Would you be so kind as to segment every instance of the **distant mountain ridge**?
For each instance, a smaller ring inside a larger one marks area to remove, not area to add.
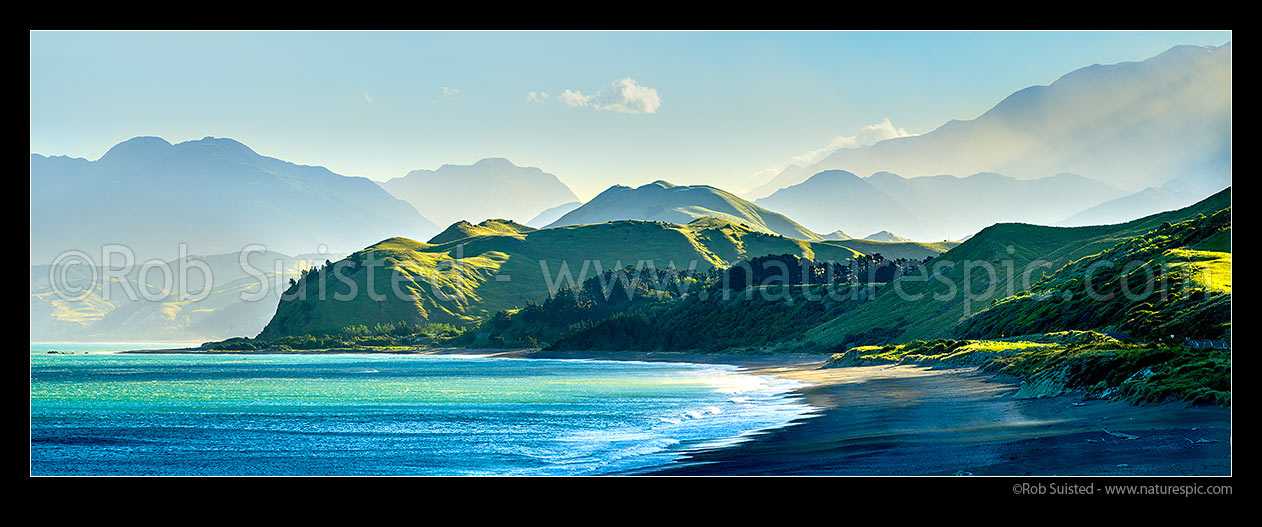
[[[161,283],[163,273],[151,272],[142,275],[138,267],[107,283],[99,278],[107,272],[99,267],[75,266],[62,271],[45,264],[30,267],[30,340],[35,341],[142,341],[197,342],[255,333],[261,330],[274,313],[287,280],[301,277],[301,272],[329,259],[340,260],[345,254],[312,254],[291,256],[269,251],[189,257],[208,268],[214,282],[207,284],[201,271],[187,273],[188,282],[169,294],[147,298],[130,296],[127,290],[156,292],[171,285]],[[59,274],[56,285],[83,292],[68,298],[58,294],[50,275]],[[177,260],[161,264],[174,276],[179,276],[181,263]],[[261,285],[268,287],[265,295],[258,295]],[[189,295],[182,300],[181,293]]]
[[[402,177],[394,178],[381,183],[382,187],[398,198],[406,200],[440,225],[448,225],[462,220],[474,223],[493,218],[509,219],[521,223],[530,221],[542,212],[578,200],[571,190],[554,175],[535,167],[520,167],[503,158],[485,158],[471,165],[459,165],[445,164],[436,170],[415,170]]]
[[[1200,198],[1230,185],[1230,174],[1215,160],[1230,159],[1231,119],[1231,43],[1216,47],[1177,46],[1144,61],[1089,66],[1070,72],[1047,86],[1032,86],[1015,92],[975,119],[966,121],[953,120],[926,134],[890,139],[863,148],[841,148],[809,167],[791,166],[748,195],[762,198],[832,168],[865,175],[887,170],[911,178],[944,174],[958,175],[994,172],[1020,179],[1030,179],[1063,172],[1078,174],[1134,192],[1178,177],[1203,190]]]
[[[1070,226],[1101,225],[1121,223],[1140,217],[1162,211],[1183,208],[1196,202],[1204,192],[1200,190],[1190,189],[1180,180],[1172,180],[1158,187],[1151,187],[1136,193],[1121,197],[1081,211],[1055,224],[1057,225]]]
[[[211,137],[174,144],[158,137],[139,137],[117,144],[98,160],[30,155],[31,264],[47,264],[60,252],[76,248],[98,257],[103,244],[126,244],[142,262],[147,258],[169,259],[177,256],[179,243],[187,243],[189,252],[204,254],[238,252],[247,244],[257,243],[284,254],[316,253],[322,244],[330,251],[348,251],[390,236],[406,233],[420,237],[430,236],[439,229],[409,204],[390,195],[368,179],[338,175],[322,167],[299,165],[260,155],[233,139]]]
[[[526,225],[538,228],[543,228],[559,219],[560,217],[582,205],[579,201],[565,203],[545,210],[526,222]]]
[[[567,213],[547,226],[549,227],[588,224],[630,219],[685,224],[702,217],[713,217],[740,224],[755,230],[805,240],[820,240],[820,236],[782,214],[765,209],[723,190],[703,185],[679,186],[660,180],[635,188],[617,185],[611,187],[581,206]]]
[[[895,234],[888,231],[882,230],[881,232],[874,233],[862,239],[866,240],[886,242],[901,242],[912,241],[904,237]]]
[[[993,173],[979,173],[968,177],[938,176],[907,178],[888,172],[879,172],[865,179],[843,170],[828,170],[815,175],[804,182],[781,190],[766,198],[758,200],[757,204],[795,218],[805,226],[818,232],[827,232],[839,229],[848,232],[894,232],[916,241],[957,239],[997,222],[1017,222],[1052,225],[1077,212],[1126,195],[1121,189],[1077,175],[1063,174],[1032,180],[1020,180]]]

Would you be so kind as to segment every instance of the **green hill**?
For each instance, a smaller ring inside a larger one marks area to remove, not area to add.
[[[821,240],[820,236],[783,215],[763,208],[723,190],[703,185],[679,186],[663,181],[657,181],[634,189],[623,186],[613,186],[586,203],[564,215],[548,227],[577,225],[631,219],[685,224],[702,217],[713,217],[744,225],[752,230],[806,240]]]
[[[1028,289],[1036,282],[1070,262],[1102,252],[1120,242],[1148,233],[1166,222],[1176,223],[1204,215],[1211,215],[1230,206],[1232,191],[1228,188],[1192,206],[1115,225],[1067,228],[1017,224],[999,224],[989,227],[937,258],[923,274],[904,277],[879,289],[874,300],[806,333],[805,340],[838,350],[862,344],[882,344],[949,337],[956,324],[990,306],[992,302]]]
[[[523,237],[526,233],[536,230],[535,228],[519,224],[511,220],[495,219],[489,219],[479,224],[475,225],[463,220],[453,224],[442,232],[429,240],[428,244],[440,244],[474,236],[482,236],[503,235],[513,237]]]
[[[1229,339],[1231,322],[1231,251],[1230,244],[1231,208],[1213,214],[1173,224],[1164,223],[1149,233],[1124,241],[1101,253],[1074,261],[1020,294],[1005,298],[961,323],[954,331],[957,335],[969,338],[986,338],[1069,330],[1115,331],[1141,340],[1179,343],[1184,339]]]
[[[349,325],[407,322],[467,324],[482,320],[501,310],[518,308],[530,302],[540,302],[562,286],[575,286],[603,271],[628,266],[705,270],[743,259],[772,254],[793,254],[816,260],[843,262],[862,254],[837,242],[821,243],[778,236],[718,218],[701,218],[684,225],[661,222],[628,220],[535,230],[494,219],[474,226],[456,224],[427,244],[403,238],[391,238],[305,276],[285,293],[273,318],[258,338],[334,331]],[[882,244],[889,253],[902,252],[920,259],[940,253],[930,244]]]

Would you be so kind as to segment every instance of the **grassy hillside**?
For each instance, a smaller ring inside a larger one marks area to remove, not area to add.
[[[535,228],[519,224],[511,220],[495,219],[489,219],[479,224],[475,225],[463,220],[453,224],[442,232],[429,240],[428,244],[440,244],[474,236],[493,236],[500,235],[521,238],[527,233],[536,230]]]
[[[1117,225],[1068,228],[1015,224],[998,224],[985,229],[924,267],[925,273],[904,277],[882,289],[874,300],[807,332],[804,339],[835,349],[846,349],[853,346],[950,337],[956,324],[990,306],[992,302],[1021,292],[1068,263],[1104,251],[1125,240],[1146,234],[1167,222],[1176,223],[1203,215],[1211,215],[1230,206],[1231,190],[1227,189],[1187,208],[1154,215]]]
[[[1023,397],[1053,396],[1077,390],[1090,397],[1125,400],[1133,403],[1152,404],[1175,400],[1190,404],[1207,403],[1231,405],[1231,350],[1182,348],[1150,344],[1125,344],[1097,332],[1065,331],[1001,340],[918,340],[899,345],[863,346],[832,355],[825,367],[882,364],[941,364],[980,367],[985,371],[1016,376],[1024,381],[1016,396]]]
[[[540,302],[565,285],[575,287],[604,271],[627,266],[705,270],[758,256],[773,254],[791,254],[814,260],[844,262],[862,254],[837,242],[812,242],[770,234],[718,218],[702,218],[683,225],[662,222],[629,220],[535,230],[492,220],[476,226],[458,224],[428,244],[402,238],[388,239],[305,277],[287,291],[274,316],[259,338],[334,331],[349,325],[405,322],[467,324],[483,320],[500,310],[519,308],[530,302]],[[912,254],[919,259],[938,254],[931,244],[881,244],[887,252]]]
[[[842,268],[827,261],[804,260],[798,255],[781,253],[763,256],[702,272],[616,270],[585,281],[581,287],[566,289],[540,303],[531,303],[520,309],[501,311],[463,336],[464,343],[476,346],[498,345],[541,346],[557,350],[611,350],[729,352],[745,349],[782,349],[785,341],[790,341],[817,324],[836,317],[868,300],[872,290],[866,286],[892,280],[900,272],[908,272],[927,260],[890,260],[861,255]],[[797,346],[808,351],[818,351],[810,344]]]
[[[996,301],[993,305],[961,323],[954,331],[957,336],[981,338],[1059,330],[1089,330],[1114,331],[1142,340],[1178,343],[1185,339],[1229,339],[1231,320],[1231,261],[1230,242],[1231,208],[1175,224],[1165,223],[1149,233],[1124,241],[1101,253],[1074,261],[1031,287],[1028,291]]]
[[[821,240],[820,236],[783,215],[763,208],[723,190],[708,186],[677,186],[664,181],[657,181],[634,189],[623,186],[611,187],[590,201],[564,215],[548,227],[567,226],[630,219],[686,224],[698,218],[711,217],[739,224],[756,231],[806,240]]]

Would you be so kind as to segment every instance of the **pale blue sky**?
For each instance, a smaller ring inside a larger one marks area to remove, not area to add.
[[[32,32],[30,38],[30,152],[97,159],[114,144],[138,135],[154,135],[175,142],[211,136],[235,138],[262,154],[302,164],[321,165],[339,173],[382,180],[446,163],[468,164],[485,157],[502,157],[555,174],[585,200],[612,184],[638,185],[662,178],[678,184],[709,184],[740,193],[793,159],[885,119],[912,134],[926,133],[951,119],[973,119],[1012,92],[1031,85],[1049,83],[1069,71],[1093,64],[1144,60],[1177,44],[1220,45],[1232,39],[1229,31],[1210,32],[560,32],[172,32]],[[588,96],[609,92],[614,81],[634,79],[636,104],[656,98],[658,105],[623,104],[636,114],[608,109],[615,101],[597,96],[577,108],[559,99],[567,89]],[[550,95],[541,102],[526,100],[531,91]]]

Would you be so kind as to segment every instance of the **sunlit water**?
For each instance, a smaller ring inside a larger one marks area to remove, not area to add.
[[[31,473],[39,475],[572,475],[633,472],[679,459],[681,451],[734,444],[759,431],[784,426],[814,410],[789,391],[798,384],[780,379],[739,373],[735,367],[696,364],[402,355],[188,355],[48,354],[47,350],[70,351],[137,349],[137,344],[97,345],[31,344]]]

